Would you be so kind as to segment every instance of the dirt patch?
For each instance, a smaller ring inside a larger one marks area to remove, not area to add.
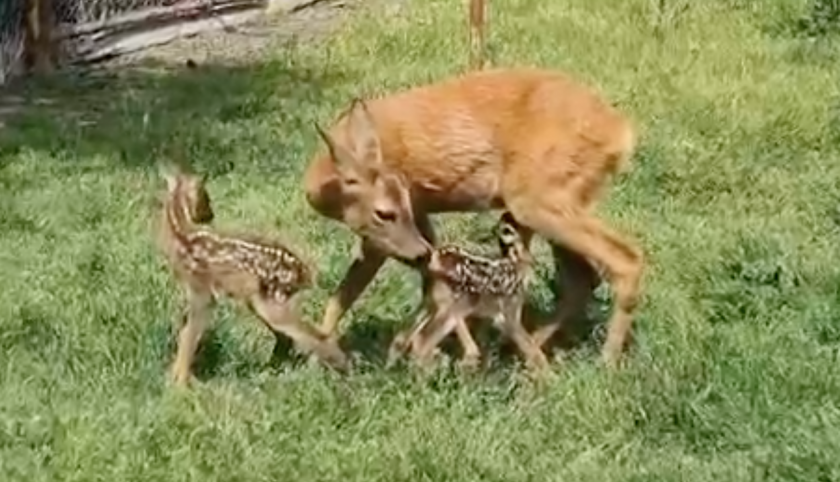
[[[231,64],[252,62],[257,59],[265,57],[266,50],[281,48],[291,42],[309,42],[317,40],[327,35],[352,11],[356,9],[362,4],[364,0],[320,0],[296,11],[267,15],[247,24],[223,28],[176,40],[167,44],[119,57],[102,64],[106,68],[136,64],[175,64],[182,65],[188,58],[198,63]]]
[[[120,85],[125,88],[132,88],[133,79],[150,72],[159,73],[184,69],[188,59],[199,65],[227,66],[231,68],[257,64],[271,52],[287,48],[291,45],[316,41],[327,36],[355,11],[375,3],[382,3],[390,14],[395,14],[403,4],[403,0],[316,0],[301,8],[291,12],[280,12],[260,16],[251,22],[204,32],[92,65],[81,67],[65,67],[49,78],[21,78],[6,86],[0,96],[0,134],[9,121],[28,108],[68,111],[83,105],[89,111],[100,91],[108,86]]]

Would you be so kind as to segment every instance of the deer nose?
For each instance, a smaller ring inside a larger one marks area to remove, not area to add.
[[[404,262],[413,268],[421,268],[426,266],[429,262],[431,258],[432,251],[430,249],[413,258],[403,259]]]
[[[432,254],[432,250],[430,249],[417,258],[416,262],[420,264],[424,265],[428,264],[431,259]]]

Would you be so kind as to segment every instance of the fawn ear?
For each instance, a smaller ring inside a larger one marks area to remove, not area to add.
[[[344,182],[357,183],[361,174],[361,170],[358,161],[352,152],[334,139],[331,135],[326,132],[316,123],[314,126],[319,135],[327,146],[330,155],[338,171],[338,173]]]
[[[360,98],[353,98],[347,117],[348,127],[348,134],[354,146],[354,150],[357,158],[367,166],[374,169],[380,167],[382,163],[382,158],[381,143],[376,129],[376,125],[365,102]]]
[[[180,169],[178,165],[174,163],[168,161],[166,162],[162,162],[158,164],[158,171],[160,176],[166,181],[168,190],[173,190],[177,183],[177,178],[180,173]]]

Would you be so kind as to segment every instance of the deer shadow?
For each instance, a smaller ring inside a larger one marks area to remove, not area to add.
[[[279,135],[274,145],[239,139],[235,143],[216,132],[219,124],[231,124],[256,118],[269,118],[291,131],[310,131],[312,119],[306,117],[317,110],[324,96],[348,82],[348,73],[330,66],[318,65],[291,52],[285,57],[250,63],[208,63],[199,65],[148,60],[113,69],[62,70],[48,77],[23,79],[0,94],[0,159],[10,162],[14,155],[29,150],[49,153],[51,175],[76,174],[88,171],[143,170],[155,165],[167,147],[174,146],[198,168],[215,178],[234,169],[231,154],[248,144],[249,163],[246,168],[282,175],[296,167],[287,160],[277,160],[277,153],[292,152],[299,148],[295,141]]]
[[[351,323],[342,337],[341,342],[342,349],[359,356],[368,364],[381,368],[387,364],[390,345],[397,333],[410,327],[414,320],[396,319],[386,319],[376,316],[366,316]],[[564,327],[562,331],[548,341],[542,348],[549,355],[556,351],[571,352],[592,352],[603,343],[603,331],[609,306],[607,301],[597,296],[593,296],[589,304],[587,315]],[[472,334],[482,353],[482,371],[508,370],[522,362],[522,356],[512,341],[506,337],[488,320],[470,319],[468,323]],[[540,309],[537,302],[529,298],[524,310],[523,325],[530,332],[537,328],[549,318],[548,312]],[[446,336],[438,347],[451,361],[461,358],[461,347],[454,332]],[[410,355],[401,361],[411,364]]]
[[[584,313],[576,319],[570,320],[547,341],[543,347],[547,354],[559,351],[563,352],[590,351],[597,349],[605,340],[605,332],[612,302],[602,289],[596,289],[589,295]],[[553,310],[547,308],[544,303],[538,302],[534,297],[529,297],[523,312],[523,324],[528,332],[533,332],[551,320]],[[539,282],[554,289],[555,285],[554,272],[547,273],[543,272],[538,276]],[[550,306],[555,306],[558,302],[557,297],[550,301]],[[603,280],[599,286],[604,287]]]

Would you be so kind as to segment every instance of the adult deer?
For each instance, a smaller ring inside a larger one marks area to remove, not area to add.
[[[581,315],[599,279],[596,268],[604,270],[614,291],[614,302],[601,359],[612,368],[620,359],[640,294],[640,283],[644,262],[641,249],[603,224],[593,213],[596,201],[601,197],[609,179],[626,166],[634,150],[635,136],[631,123],[593,90],[560,72],[533,68],[483,70],[366,101],[355,99],[327,133],[317,128],[328,148],[314,156],[303,178],[308,201],[319,214],[343,223],[361,238],[361,249],[325,308],[320,330],[333,337],[339,320],[364,290],[388,257],[422,269],[436,241],[429,214],[507,209],[521,225],[546,239],[552,246],[558,284],[557,308],[551,320],[533,333],[540,347],[568,321]],[[456,331],[463,345],[466,328],[462,323]],[[429,284],[424,273],[424,293]]]

